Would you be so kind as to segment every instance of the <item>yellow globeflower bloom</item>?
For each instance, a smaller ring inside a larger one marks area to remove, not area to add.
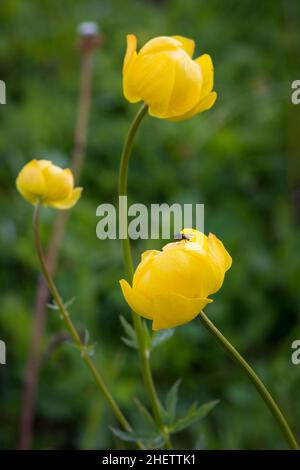
[[[38,160],[34,159],[25,165],[20,172],[16,180],[16,185],[18,190],[23,197],[32,204],[36,204],[39,200],[45,206],[50,206],[59,209],[68,209],[75,205],[80,196],[83,188],[79,187],[74,188],[74,179],[71,169],[63,169],[55,165],[50,161],[46,160]]]
[[[183,239],[167,244],[162,251],[150,250],[143,253],[141,261],[135,272],[132,287],[124,278],[120,282],[121,288],[126,301],[132,310],[146,319],[153,320],[153,330],[157,330],[174,327],[188,322],[195,318],[204,307],[212,301],[208,296],[218,291],[223,284],[225,273],[231,266],[233,260],[219,239],[211,233],[207,236],[193,229],[185,229],[181,232]]]
[[[216,101],[217,95],[213,88],[214,73],[212,60],[208,54],[202,55],[196,59],[192,60],[195,44],[193,40],[179,36],[164,36],[155,38],[146,43],[137,54],[136,52],[137,42],[135,35],[131,34],[127,36],[127,49],[123,66],[123,89],[126,99],[132,103],[143,101],[149,106],[149,114],[156,117],[173,121],[184,120],[211,108]]]

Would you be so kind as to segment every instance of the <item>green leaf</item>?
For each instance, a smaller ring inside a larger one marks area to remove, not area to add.
[[[83,341],[84,345],[88,345],[89,344],[90,336],[89,331],[86,329],[85,328]]]
[[[124,317],[120,315],[120,320],[125,332],[131,340],[137,341],[136,340],[136,335],[135,331],[133,327]]]
[[[125,336],[121,337],[121,339],[127,346],[132,348],[134,349],[138,349],[137,339],[135,331],[131,324],[122,316],[120,316],[120,320],[124,330],[127,336]]]
[[[64,303],[64,306],[66,310],[70,305],[71,305],[73,304],[76,298],[77,297],[73,297],[71,298]]]
[[[59,309],[56,303],[53,301],[53,303],[48,303],[47,306],[49,309],[54,310],[59,310]]]
[[[144,417],[149,424],[150,426],[155,428],[155,422],[152,416],[145,406],[143,404],[137,397],[134,397],[134,402],[136,405],[142,417]]]
[[[129,347],[133,348],[134,349],[138,349],[138,347],[136,343],[136,341],[131,340],[125,337],[121,337],[121,339],[124,343],[125,344]]]
[[[94,343],[87,345],[85,345],[85,349],[87,353],[90,357],[94,356],[97,343],[95,341]]]
[[[183,430],[192,424],[204,418],[219,402],[219,400],[215,400],[207,403],[203,405],[198,408],[196,407],[195,403],[193,404],[185,417],[179,419],[170,429],[170,433],[176,433]]]
[[[59,310],[59,308],[57,304],[54,299],[53,299],[52,303],[49,303],[47,304],[48,308],[52,309],[53,310]],[[63,304],[66,310],[70,305],[72,305],[73,304],[76,298],[74,297],[72,297],[72,298],[63,303]]]
[[[166,341],[174,335],[175,329],[166,329],[159,331],[160,332],[154,334],[152,340],[152,348],[154,348]]]
[[[174,422],[176,418],[176,413],[178,397],[178,392],[180,384],[182,380],[181,378],[176,381],[167,394],[166,399],[166,408],[167,418],[170,424],[174,423]]]
[[[112,433],[120,439],[127,442],[135,442],[139,441],[145,444],[151,445],[151,447],[160,447],[165,442],[165,438],[162,436],[158,435],[154,433],[132,432],[131,433],[127,432],[111,427],[110,428],[112,432]]]

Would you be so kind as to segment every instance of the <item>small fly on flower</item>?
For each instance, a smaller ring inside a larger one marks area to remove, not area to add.
[[[183,234],[179,233],[174,235],[174,240],[190,240],[191,238],[191,236],[187,234]]]

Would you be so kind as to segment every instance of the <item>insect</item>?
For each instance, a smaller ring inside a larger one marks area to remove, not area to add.
[[[183,234],[179,233],[174,235],[174,240],[190,240],[191,238],[191,236],[187,234]]]

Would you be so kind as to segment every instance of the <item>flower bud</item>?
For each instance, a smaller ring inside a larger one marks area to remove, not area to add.
[[[211,233],[207,236],[202,233],[192,229],[185,229],[181,232],[185,238],[181,240],[167,244],[162,251],[150,250],[143,253],[141,261],[134,274],[132,286],[123,278],[120,282],[121,288],[126,301],[132,310],[143,317],[153,321],[152,327],[155,331],[165,328],[171,328],[188,322],[195,318],[204,307],[212,301],[208,296],[218,291],[223,284],[225,273],[230,267],[232,263],[231,257],[219,239]]]
[[[195,45],[193,40],[179,36],[166,37],[164,36],[155,38],[146,43],[137,54],[136,49],[137,43],[135,35],[131,34],[127,36],[127,49],[123,66],[123,89],[126,99],[133,103],[143,100],[148,106],[150,115],[156,117],[173,121],[184,120],[211,108],[215,102],[217,97],[216,92],[212,91],[214,74],[212,61],[209,55],[204,54],[193,61],[192,57]]]
[[[27,163],[20,172],[16,180],[16,186],[21,195],[31,204],[35,204],[39,201],[45,206],[50,206],[59,209],[68,209],[75,205],[80,196],[83,188],[79,187],[74,188],[74,179],[71,169],[62,169],[51,162],[47,160],[38,160],[34,159]]]

